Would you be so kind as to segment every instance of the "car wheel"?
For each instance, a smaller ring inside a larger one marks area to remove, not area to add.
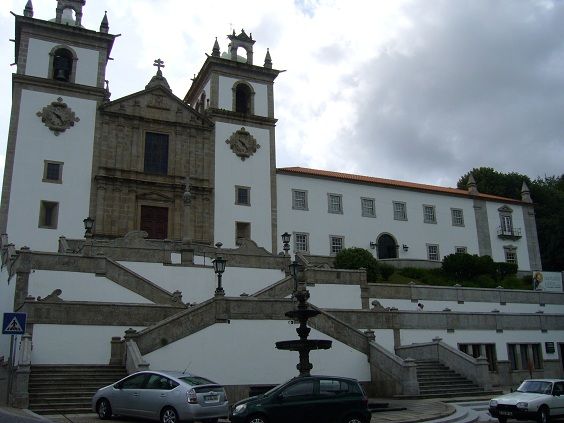
[[[258,415],[254,415],[256,416],[251,416],[247,421],[247,423],[267,423],[267,421],[265,417]]]
[[[548,423],[549,421],[549,411],[548,407],[544,406],[539,409],[537,417],[537,422],[540,423]]]
[[[179,419],[177,411],[173,408],[171,407],[167,407],[161,412],[160,421],[162,423],[178,423]]]
[[[97,403],[96,410],[98,415],[101,420],[106,420],[111,418],[112,414],[111,406],[108,400],[106,399],[102,399]]]
[[[507,423],[507,417],[499,417],[497,418],[499,423]]]
[[[360,417],[356,416],[347,416],[343,421],[343,423],[365,423]]]

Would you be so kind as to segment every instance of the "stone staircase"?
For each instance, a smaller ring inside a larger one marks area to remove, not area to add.
[[[464,397],[479,396],[487,394],[483,389],[464,377],[458,374],[440,362],[432,360],[421,360],[416,361],[417,369],[417,376],[420,393],[419,397],[423,398]]]
[[[122,366],[86,365],[33,365],[31,369],[29,384],[29,409],[38,414],[64,414],[87,413],[92,412],[91,403],[92,396],[99,388],[113,383],[127,375],[126,369]]]

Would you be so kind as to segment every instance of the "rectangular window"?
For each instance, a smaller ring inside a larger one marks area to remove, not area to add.
[[[62,162],[44,161],[44,169],[42,182],[58,183],[62,183],[62,174],[63,164]]]
[[[461,209],[451,209],[452,223],[453,226],[464,226],[464,221],[463,210]]]
[[[504,247],[505,262],[508,263],[518,264],[517,257],[517,253],[516,248],[512,247]]]
[[[531,344],[508,344],[508,355],[512,371],[513,370],[529,370],[529,366],[536,370],[544,368],[543,367],[542,348],[540,343],[535,343]]]
[[[148,173],[164,175],[168,175],[168,161],[169,137],[167,134],[163,134],[148,132],[145,135],[145,139],[144,172]]]
[[[393,202],[394,220],[407,220],[406,205],[406,203],[402,202]]]
[[[307,191],[299,190],[292,190],[292,208],[298,210],[308,210]]]
[[[235,204],[240,205],[244,205],[249,206],[251,205],[250,200],[250,187],[235,186]]]
[[[58,222],[58,214],[59,202],[44,201],[40,201],[40,211],[39,222],[38,226],[41,228],[52,229],[56,229]]]
[[[502,214],[504,215],[500,215],[501,229],[501,234],[504,235],[513,235],[513,229],[512,216],[508,214]]]
[[[423,205],[424,223],[436,223],[436,219],[435,206],[429,205]]]
[[[427,248],[428,260],[435,261],[440,261],[439,246],[440,245],[432,244],[427,244]]]
[[[294,249],[295,252],[309,252],[309,234],[305,233],[294,233],[295,248]]]
[[[467,252],[467,247],[463,246],[459,246],[455,247],[455,253],[458,254],[466,254]]]
[[[344,247],[344,237],[340,236],[335,236],[331,235],[330,238],[330,253],[331,255],[335,255],[339,253]]]
[[[342,195],[338,194],[328,194],[328,212],[330,213],[341,214],[343,213],[342,200]]]
[[[458,344],[459,350],[475,358],[486,355],[485,356],[488,362],[488,367],[490,371],[497,371],[497,357],[496,353],[495,344]]]
[[[241,245],[243,240],[250,240],[251,238],[251,224],[248,222],[236,222],[236,237],[235,241],[236,245]]]
[[[362,216],[365,217],[376,217],[375,208],[375,200],[371,198],[361,198],[361,202]]]

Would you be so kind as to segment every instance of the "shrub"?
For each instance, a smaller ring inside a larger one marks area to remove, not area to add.
[[[387,264],[381,263],[380,262],[379,267],[380,273],[384,281],[389,281],[391,276],[395,272],[395,268],[392,266]]]
[[[422,280],[425,276],[426,274],[425,270],[420,268],[407,267],[399,270],[398,273],[403,276],[409,278]]]
[[[367,279],[370,283],[376,281],[379,272],[379,268],[377,260],[372,255],[370,252],[362,248],[353,247],[344,249],[336,255],[334,263],[335,268],[342,269],[356,269],[365,268],[367,273]]]
[[[496,267],[496,273],[499,279],[504,279],[510,276],[513,276],[517,274],[518,269],[518,265],[514,263],[497,262],[499,263],[495,263]]]
[[[469,280],[476,276],[479,265],[478,262],[478,256],[464,253],[457,253],[445,256],[442,263],[442,269],[444,273],[457,281]]]

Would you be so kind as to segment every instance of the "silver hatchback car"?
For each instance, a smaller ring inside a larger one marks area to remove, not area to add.
[[[227,418],[229,411],[228,401],[224,388],[220,385],[205,378],[188,373],[163,371],[142,371],[128,376],[111,385],[99,389],[92,398],[92,408],[98,415],[100,419],[108,419],[115,415],[129,416],[157,420],[163,423],[172,423],[197,420],[209,423],[215,423],[220,418]]]

